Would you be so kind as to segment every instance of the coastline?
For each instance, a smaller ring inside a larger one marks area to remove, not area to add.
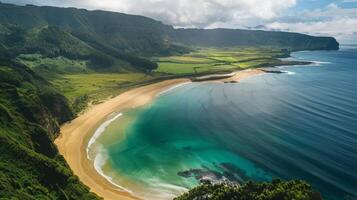
[[[60,153],[65,159],[73,171],[85,185],[89,187],[91,191],[102,197],[106,200],[110,200],[119,199],[128,200],[139,199],[134,195],[114,185],[96,170],[94,164],[87,156],[87,146],[95,135],[94,135],[97,128],[106,121],[108,120],[107,117],[114,113],[119,113],[124,110],[130,109],[145,105],[153,100],[157,96],[171,89],[192,82],[188,79],[181,78],[179,79],[174,79],[148,85],[130,90],[119,95],[100,104],[91,107],[82,114],[72,121],[61,126],[60,136],[55,141],[56,144]],[[231,77],[213,81],[225,82],[232,81],[238,82],[243,79],[265,73],[259,69],[247,69],[235,73]]]

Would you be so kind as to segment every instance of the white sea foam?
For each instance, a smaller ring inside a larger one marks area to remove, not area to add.
[[[104,145],[99,144],[95,146],[95,156],[93,160],[94,167],[97,172],[102,176],[110,183],[119,189],[117,190],[120,191],[125,191],[129,193],[133,194],[133,192],[122,186],[114,182],[113,177],[110,176],[104,173],[103,168],[107,161],[109,157],[108,154],[103,146]],[[100,125],[96,130],[94,134],[90,140],[87,146],[87,155],[88,159],[92,160],[89,155],[89,152],[96,141],[111,123],[123,115],[122,113],[118,113],[118,114],[114,113],[114,117],[109,118],[109,119]]]
[[[317,64],[331,64],[331,62],[317,61],[310,61]]]
[[[288,75],[295,75],[297,73],[290,71],[281,71],[287,74]]]
[[[312,61],[300,59],[290,59],[293,60],[298,60],[307,62],[311,62],[311,64],[305,65],[289,65],[277,66],[277,68],[281,68],[294,67],[312,66],[320,66],[324,64],[331,64],[331,62],[319,61]]]
[[[144,199],[153,200],[159,200],[172,199],[188,191],[188,189],[181,186],[179,186],[162,182],[162,180],[154,178],[151,178],[146,180],[152,187],[150,187],[150,191],[153,191],[149,194],[147,193],[142,195]]]
[[[309,61],[313,63],[309,65],[306,66],[320,66],[326,64],[332,64],[330,62],[318,61]]]
[[[172,90],[185,85],[190,84],[190,82],[188,82],[184,83],[178,84],[167,89],[163,91],[162,91],[155,96],[158,96],[162,95]]]
[[[118,191],[124,191],[134,195],[134,192],[118,184],[114,180],[114,176],[107,174],[103,171],[103,168],[107,162],[109,158],[109,156],[102,144],[95,143],[97,140],[110,124],[117,119],[123,115],[123,113],[117,113],[119,114],[114,113],[114,117],[109,117],[109,119],[103,123],[98,127],[93,135],[90,139],[88,143],[86,151],[87,151],[87,158],[93,161],[94,167],[96,171],[110,183],[114,186],[118,188]],[[172,198],[188,190],[182,187],[163,183],[157,182],[153,185],[157,186],[153,190],[160,194],[160,200],[163,194],[168,195],[163,198],[164,199]],[[190,83],[184,83],[173,86],[157,95],[161,95],[174,89],[184,85],[189,84]],[[148,195],[146,194],[142,194],[145,198],[149,197],[149,199],[158,199],[158,196],[152,194]],[[95,152],[94,156],[90,156],[91,151]]]
[[[118,187],[118,190],[121,191],[125,191],[131,194],[133,194],[133,192],[119,185],[114,182],[112,177],[105,174],[102,168],[104,166],[108,159],[108,154],[102,146],[100,144],[99,149],[99,150],[94,160],[94,164],[95,170],[109,182],[116,187]]]
[[[118,118],[124,114],[120,113],[118,114],[106,121],[98,127],[88,143],[86,150],[87,154],[87,158],[91,160],[89,153],[90,149],[92,146],[100,136],[106,129],[110,124]]]

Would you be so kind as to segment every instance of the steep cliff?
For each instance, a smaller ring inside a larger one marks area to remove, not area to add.
[[[1,59],[0,62],[0,166],[0,185],[1,197],[6,198],[31,199],[99,199],[96,195],[89,192],[88,188],[79,182],[79,180],[73,174],[63,159],[58,153],[53,141],[57,135],[59,130],[59,124],[72,119],[73,115],[66,99],[55,90],[52,86],[23,65]]]

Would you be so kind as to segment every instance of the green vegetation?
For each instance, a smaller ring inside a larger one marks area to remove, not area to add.
[[[209,49],[200,49],[188,54],[164,57],[158,57],[151,60],[158,63],[158,68],[151,73],[145,73],[141,71],[127,69],[118,71],[108,69],[104,70],[93,69],[89,60],[71,59],[62,56],[54,57],[49,57],[39,54],[21,54],[16,57],[16,60],[24,64],[53,84],[69,101],[75,113],[82,112],[89,102],[98,103],[110,96],[114,96],[129,88],[144,84],[150,83],[167,75],[172,76],[193,76],[210,73],[230,72],[242,69],[249,68],[290,64],[295,64],[291,62],[282,61],[276,58],[289,56],[289,51],[276,49],[277,50],[251,48]]]
[[[149,83],[154,77],[141,73],[111,73],[113,74],[105,73],[89,73],[87,74],[72,74],[64,75],[52,81],[53,85],[65,96],[69,99],[73,108],[76,113],[81,111],[85,109],[88,103],[91,102],[94,104],[101,102],[102,100],[112,96],[115,96],[128,89],[135,86],[145,83]]]
[[[211,49],[201,49],[195,52],[178,56],[162,57],[155,60],[158,64],[158,68],[156,72],[168,74],[185,75],[191,74],[194,75],[206,73],[229,72],[237,70],[249,68],[264,67],[284,65],[294,64],[294,62],[282,61],[278,58],[289,57],[289,51],[277,49],[253,48],[243,48],[221,49]]]
[[[243,33],[238,29],[228,33],[229,37],[225,36],[227,30],[218,30],[223,33],[217,34],[222,40],[216,39],[217,43],[212,45],[205,42],[213,30],[207,30],[177,29],[146,17],[129,15],[119,13],[100,11],[89,11],[81,9],[29,6],[17,6],[9,4],[0,3],[0,56],[9,59],[14,59],[28,66],[38,74],[53,84],[69,99],[75,112],[82,110],[88,102],[93,101],[97,102],[111,91],[117,95],[124,87],[128,88],[154,78],[143,74],[154,71],[155,76],[170,75],[192,75],[221,72],[225,72],[252,67],[280,65],[289,63],[276,60],[276,57],[284,56],[289,52],[280,50],[275,51],[267,50],[256,50],[269,45],[273,46],[277,49],[290,48],[299,44],[299,48],[312,49],[318,48],[325,49],[330,49],[331,38],[323,38],[287,33],[264,33],[251,31]],[[232,47],[223,51],[215,49],[201,50],[189,54],[196,46],[187,48],[187,42],[194,40],[191,44],[201,46],[232,46],[241,45],[236,38],[250,42],[243,44],[254,46],[255,49],[240,48]],[[88,81],[98,81],[98,79],[90,79],[94,76],[105,79],[108,73],[123,73],[117,82],[110,79],[94,83]],[[145,76],[143,80],[138,80],[129,73],[133,73]],[[267,37],[272,38],[269,42],[261,43],[262,37],[265,42]],[[202,33],[202,39],[195,38],[198,33]],[[153,61],[149,59],[155,56],[160,58]],[[277,42],[276,35],[282,38]]]
[[[51,58],[45,57],[40,54],[22,54],[18,56],[19,61],[23,63],[32,69],[45,68],[47,67],[50,70],[54,70],[57,72],[63,72],[61,73],[70,72],[84,72],[88,70],[87,64],[85,61],[73,60],[63,57],[57,57]]]
[[[75,113],[77,113],[85,109],[85,108],[89,102],[96,103],[111,96],[115,96],[127,89],[151,80],[155,77],[141,72],[125,72],[117,73],[99,72],[91,69],[88,63],[89,61],[70,59],[63,57],[53,57],[51,58],[45,57],[39,54],[22,54],[18,56],[16,60],[31,68],[35,72],[43,77],[48,81],[52,83],[55,88],[59,90],[69,101]]]
[[[0,52],[4,52],[10,56],[15,57],[20,54],[31,54],[38,53],[50,57],[54,57],[63,56],[72,59],[76,59],[89,60],[92,68],[98,70],[108,71],[107,68],[115,67],[115,70],[130,69],[135,69],[143,71],[155,69],[157,67],[155,63],[150,62],[146,57],[156,55],[168,55],[187,52],[187,48],[169,42],[164,39],[164,35],[165,29],[169,27],[157,21],[145,17],[128,15],[118,13],[101,11],[87,11],[82,9],[28,6],[17,6],[9,4],[0,3]]]
[[[90,103],[97,103],[110,96],[114,96],[130,88],[171,77],[193,76],[210,73],[225,72],[248,68],[294,64],[299,63],[291,61],[282,61],[276,58],[288,56],[291,50],[338,49],[338,44],[334,38],[316,37],[292,33],[218,29],[214,30],[188,29],[176,29],[149,18],[104,11],[89,11],[82,9],[29,6],[18,6],[0,3],[0,187],[0,198],[11,199],[99,199],[74,176],[64,160],[58,153],[53,141],[57,136],[60,124],[70,120]],[[310,187],[302,182],[273,182],[272,184],[248,183],[241,187],[204,184],[177,199],[194,199],[195,194],[205,198],[212,194],[215,199],[228,199],[222,197],[235,197],[232,199],[274,199],[292,197],[296,199],[311,199],[315,194],[310,192]],[[247,198],[235,198],[236,195]],[[256,196],[259,191],[263,196]]]
[[[218,47],[222,48],[231,47],[256,47],[263,48],[261,47],[270,48],[283,48],[291,50],[289,51],[306,50],[319,50],[323,49],[328,50],[336,50],[339,48],[339,44],[334,38],[328,37],[314,37],[303,34],[286,32],[272,31],[244,30],[236,29],[175,29],[170,32],[170,36],[176,42],[190,46],[213,47]]]
[[[177,63],[198,64],[211,63],[215,63],[215,61],[211,59],[207,58],[206,59],[207,55],[200,56],[198,55],[189,54],[185,55],[175,56],[163,57],[159,58],[158,62],[170,62]]]
[[[321,196],[318,192],[314,192],[309,184],[303,181],[297,180],[285,182],[280,180],[273,180],[272,183],[266,183],[248,182],[240,186],[230,183],[213,184],[206,182],[199,186],[193,189],[179,197],[175,198],[175,200],[193,200],[197,199],[204,200],[293,200],[322,200]]]
[[[39,54],[20,54],[16,60],[29,67],[35,72],[46,79],[47,81],[51,82],[56,89],[68,99],[75,113],[82,111],[86,107],[89,102],[96,103],[111,96],[115,96],[124,90],[146,81],[150,81],[153,77],[147,74],[139,72],[124,72],[118,73],[98,72],[90,68],[87,61],[70,59],[63,57],[55,57],[51,58],[45,57]]]
[[[36,72],[36,73],[49,80],[54,79],[60,75],[58,74],[79,73],[88,73],[93,71],[89,66],[88,61],[82,60],[69,59],[61,56],[59,57],[53,57],[51,58],[42,56],[41,54],[20,54],[16,59]]]
[[[16,25],[7,24],[0,27],[0,50],[0,54],[7,58],[13,58],[20,57],[24,60],[29,59],[36,59],[36,56],[29,56],[39,54],[44,57],[51,58],[60,57],[83,62],[86,62],[86,66],[92,70],[102,72],[118,72],[128,70],[147,71],[157,68],[156,64],[144,58],[127,54],[114,49],[108,48],[104,46],[98,46],[91,43],[87,43],[80,38],[78,38],[72,33],[67,30],[52,26],[47,25],[30,29]],[[21,56],[23,54],[28,56]]]
[[[206,71],[210,71],[214,65],[215,64],[211,64],[199,63],[200,64],[194,63],[182,63],[164,62],[159,62],[159,66],[156,72],[159,72],[171,74],[192,74],[201,72]]]
[[[39,53],[51,56],[64,56],[70,58],[89,59],[95,66],[106,67],[113,65],[118,60],[128,63],[135,68],[150,69],[156,68],[154,64],[139,56],[147,57],[179,54],[188,52],[187,46],[218,47],[255,47],[284,48],[292,50],[338,49],[339,44],[334,38],[326,37],[315,37],[302,34],[284,32],[220,29],[205,30],[201,29],[175,29],[171,26],[165,25],[158,21],[145,17],[112,12],[98,11],[89,11],[82,9],[29,6],[17,6],[9,4],[0,3],[0,48],[9,54],[27,53]]]
[[[64,97],[47,82],[25,66],[18,63],[14,63],[9,61],[0,60],[0,168],[0,198],[11,199],[98,199],[98,197],[94,194],[75,177],[65,162],[62,156],[59,155],[53,141],[58,134],[59,124],[72,119],[73,115],[65,97]]]

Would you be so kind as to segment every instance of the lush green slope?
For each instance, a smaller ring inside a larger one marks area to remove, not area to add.
[[[262,31],[219,29],[208,30],[198,29],[175,29],[171,26],[165,25],[158,21],[146,17],[103,11],[88,11],[83,9],[28,6],[17,6],[9,4],[0,4],[0,24],[15,24],[26,29],[30,29],[48,26],[56,26],[96,49],[111,56],[122,57],[128,53],[138,55],[150,56],[159,55],[169,55],[177,53],[186,52],[187,50],[178,44],[219,47],[226,46],[252,46],[256,47],[267,46],[272,46],[282,48],[288,48],[294,50],[337,49],[339,45],[334,38],[324,37],[316,37],[293,33],[281,32]],[[126,58],[127,61],[131,59]]]
[[[156,68],[156,64],[146,59],[116,51],[112,49],[99,48],[81,40],[68,31],[67,31],[56,26],[46,26],[28,29],[24,28],[23,26],[8,24],[4,24],[0,26],[0,53],[9,58],[14,58],[22,54],[40,54],[46,57],[54,57],[63,56],[70,59],[89,61],[89,67],[97,71],[113,71],[138,70],[142,71],[149,70]]]
[[[104,11],[88,11],[83,9],[27,6],[16,6],[8,4],[0,4],[0,23],[16,24],[28,29],[50,25],[57,26],[70,32],[74,35],[82,40],[87,42],[94,46],[107,50],[111,49],[123,53],[133,53],[139,55],[155,55],[168,54],[176,51],[176,46],[168,42],[164,38],[166,29],[172,27],[164,25],[160,22],[144,17]]]
[[[200,29],[176,29],[169,34],[172,39],[178,42],[188,45],[210,47],[232,47],[236,46],[259,47],[276,47],[288,49],[295,51],[298,50],[317,50],[321,49],[328,50],[337,50],[339,46],[338,42],[334,38],[328,37],[315,37],[302,34],[285,32],[265,31],[223,29],[212,29],[208,30]]]
[[[285,182],[280,180],[273,180],[273,183],[263,183],[247,182],[241,186],[230,183],[212,184],[207,182],[191,190],[183,195],[179,197],[175,198],[175,200],[242,200],[307,200],[323,200],[320,194],[312,190],[310,185],[302,181],[298,180]]]
[[[59,156],[53,141],[59,130],[59,124],[71,119],[73,116],[66,99],[55,90],[51,85],[35,74],[30,69],[20,64],[2,60],[0,60],[0,168],[0,198],[19,199],[99,199],[96,195],[90,193],[87,187],[80,183],[78,179],[74,176],[64,161],[63,157]]]

